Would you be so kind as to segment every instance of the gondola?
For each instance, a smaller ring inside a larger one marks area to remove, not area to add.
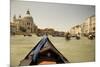
[[[71,35],[68,31],[68,33],[66,33],[65,38],[66,40],[70,40],[71,39]]]
[[[43,37],[38,43],[28,54],[22,61],[21,59],[19,66],[28,66],[35,65],[48,64],[56,64],[69,63],[69,61],[56,49],[49,39],[48,36],[43,36]]]

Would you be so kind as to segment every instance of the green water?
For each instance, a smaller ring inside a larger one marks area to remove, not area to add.
[[[64,37],[55,37],[49,36],[49,38],[55,47],[68,59],[71,63],[84,62],[90,62],[95,61],[95,40],[90,40],[84,37],[83,37],[79,40],[74,39],[67,41],[66,41]],[[24,60],[24,58],[28,53],[38,42],[41,38],[42,37],[38,37],[34,35],[31,37],[25,36],[27,37],[25,37],[21,35],[14,35],[16,36],[11,36],[11,65],[14,66],[18,65],[23,58]]]

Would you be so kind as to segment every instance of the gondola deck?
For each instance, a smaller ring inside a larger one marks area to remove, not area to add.
[[[20,63],[19,65],[22,66],[28,66],[33,65],[46,64],[58,64],[65,63],[69,63],[69,61],[56,49],[47,36],[44,36],[38,43],[28,54]]]

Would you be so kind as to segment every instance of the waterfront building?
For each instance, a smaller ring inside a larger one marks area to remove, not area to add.
[[[81,25],[77,25],[73,27],[70,29],[70,33],[73,37],[74,36],[78,34],[81,34]]]
[[[87,34],[91,33],[95,33],[95,16],[91,16],[87,18],[82,25],[81,29],[82,27],[82,33],[87,35]]]
[[[34,22],[33,17],[31,15],[29,9],[28,11],[27,9],[26,14],[23,18],[20,14],[18,18],[17,19],[15,14],[13,17],[13,20],[11,24],[11,29],[14,33],[15,31],[15,34],[23,34],[23,32],[26,33],[35,33],[37,31],[37,27]],[[15,28],[15,29],[14,30],[14,28]]]

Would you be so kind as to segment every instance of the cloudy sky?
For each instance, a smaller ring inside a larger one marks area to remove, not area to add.
[[[54,28],[55,30],[62,31],[66,31],[70,29],[72,27],[78,24],[82,24],[86,19],[86,18],[90,16],[95,15],[95,6],[91,5],[80,5],[68,4],[52,3],[37,2],[31,1],[16,1],[12,0],[11,3],[11,19],[12,21],[12,17],[16,14],[17,18],[20,14],[23,18],[25,15],[27,10],[29,9],[32,17],[33,17],[34,21],[34,22],[38,27],[43,29],[44,28]]]

